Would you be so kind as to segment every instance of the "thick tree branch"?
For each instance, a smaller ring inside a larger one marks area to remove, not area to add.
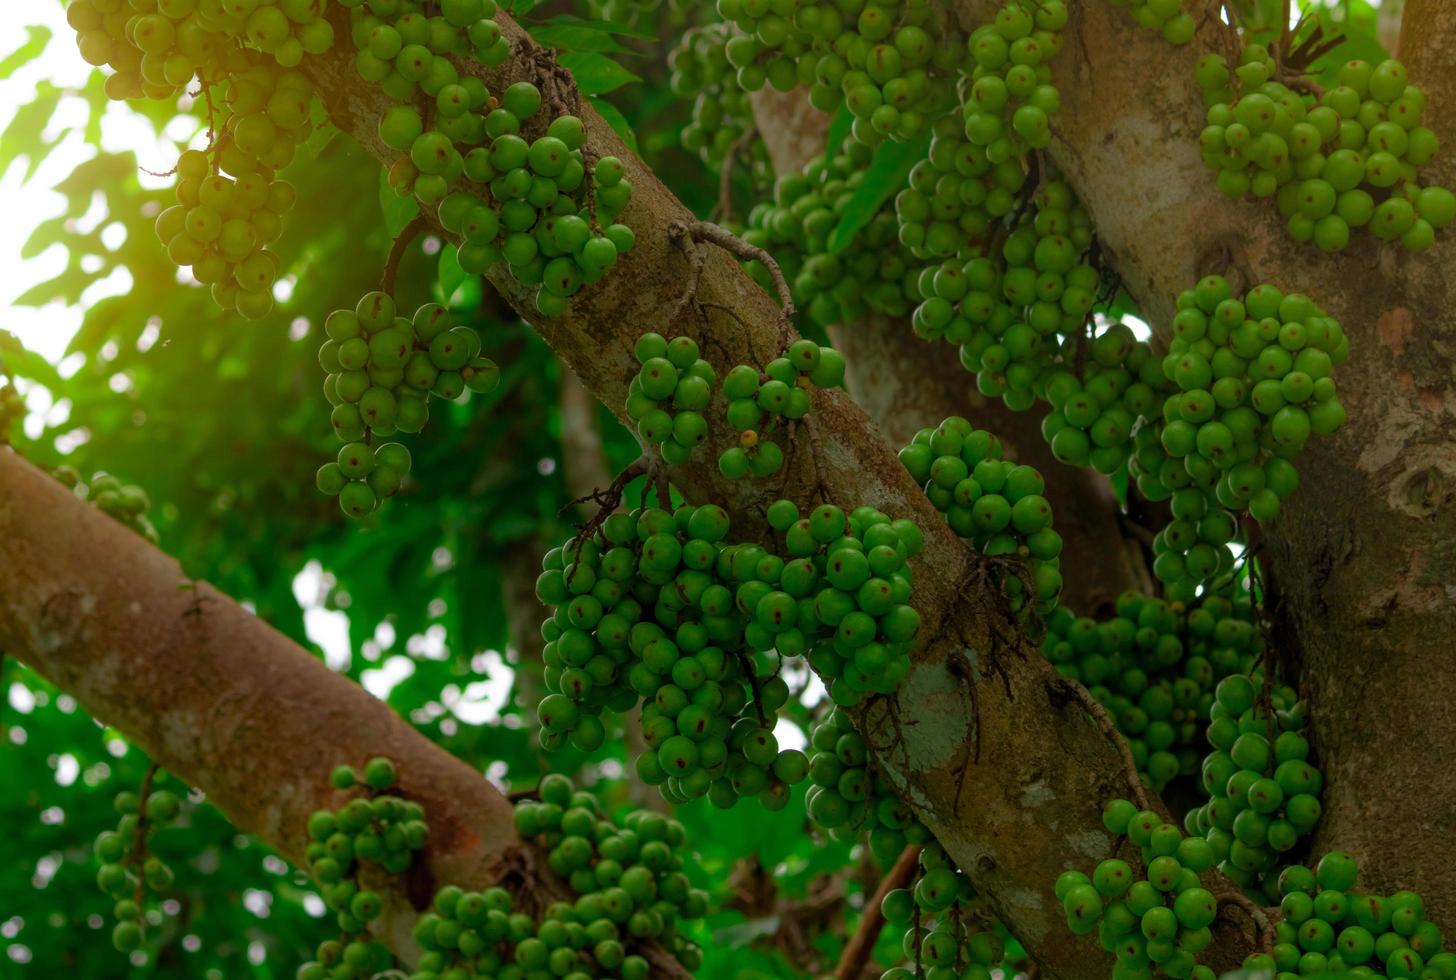
[[[495,881],[521,860],[509,803],[477,773],[431,743],[378,701],[210,586],[185,577],[175,562],[12,452],[0,453],[0,647],[76,697],[92,716],[121,730],[162,766],[203,790],[240,830],[257,835],[302,867],[308,814],[335,801],[328,774],[337,763],[361,764],[376,754],[396,760],[402,794],[424,805],[431,827],[427,882]],[[409,904],[397,889],[391,906],[401,913]]]
[[[728,509],[740,535],[758,531],[766,503],[781,492],[803,497],[821,481],[843,505],[869,505],[918,522],[926,548],[916,562],[916,604],[927,640],[897,696],[878,703],[866,722],[884,746],[884,770],[1009,925],[1039,956],[1049,977],[1103,977],[1109,961],[1067,930],[1052,886],[1060,871],[1106,857],[1113,844],[1099,820],[1102,801],[1124,794],[1119,753],[1080,704],[1054,703],[1047,681],[1054,673],[1009,617],[980,559],[953,535],[860,408],[841,392],[819,391],[812,398],[823,468],[815,468],[810,451],[791,452],[784,485],[726,481],[712,462],[728,441],[720,425],[691,464],[673,469],[673,480],[692,501],[712,500]],[[490,278],[599,398],[621,417],[635,364],[631,347],[642,331],[657,328],[678,297],[686,262],[669,238],[669,227],[695,219],[623,144],[594,110],[583,105],[590,152],[622,158],[634,190],[623,219],[636,233],[636,245],[603,281],[582,291],[562,317],[542,318],[523,289],[501,271]],[[699,300],[727,310],[696,336],[704,350],[718,353],[720,371],[739,363],[762,363],[782,349],[781,311],[727,253],[710,248],[698,286]],[[372,86],[359,83],[348,53],[340,50],[306,63],[336,122],[385,163],[396,157],[377,140],[377,121],[388,100]],[[529,40],[504,13],[497,18],[517,54],[501,70],[467,66],[495,91],[527,74]],[[1220,965],[1236,963],[1249,948],[1243,937],[1219,934]],[[970,788],[971,805],[955,805],[959,787]],[[968,732],[980,740],[975,754],[964,751]],[[972,691],[979,686],[979,713],[973,710]]]
[[[1427,96],[1424,123],[1442,137],[1445,150],[1435,163],[1435,171],[1441,174],[1449,185],[1456,177],[1456,113],[1456,6],[1445,0],[1405,0],[1400,25],[1399,52],[1409,71],[1411,79],[1421,85]]]
[[[501,596],[504,609],[509,648],[515,655],[511,662],[514,672],[514,697],[528,717],[533,717],[535,705],[546,695],[542,657],[544,642],[540,628],[545,613],[535,593],[535,581],[540,572],[540,556],[549,546],[534,535],[511,542],[500,554]]]
[[[595,491],[606,488],[613,479],[608,466],[598,416],[598,402],[571,371],[563,366],[559,385],[561,418],[561,438],[563,479],[570,496],[578,502],[587,518],[594,516],[598,507],[589,499]]]
[[[920,846],[910,845],[905,848],[880,882],[875,892],[866,901],[859,926],[844,948],[833,975],[834,980],[856,980],[861,976],[873,953],[873,949],[886,922],[882,909],[885,898],[892,890],[909,887],[919,862]]]
[[[1262,281],[1311,295],[1344,325],[1353,352],[1337,378],[1350,421],[1337,436],[1315,440],[1298,461],[1302,485],[1267,534],[1266,557],[1279,600],[1275,608],[1286,655],[1302,665],[1302,688],[1311,700],[1317,751],[1326,774],[1323,820],[1312,853],[1339,847],[1361,859],[1362,885],[1376,891],[1419,890],[1437,922],[1456,916],[1456,878],[1445,872],[1445,857],[1456,842],[1456,768],[1446,764],[1456,749],[1456,675],[1446,663],[1456,620],[1450,585],[1456,578],[1456,459],[1450,436],[1456,421],[1456,235],[1448,228],[1428,254],[1414,255],[1361,233],[1341,255],[1292,242],[1269,202],[1229,202],[1197,158],[1203,110],[1193,71],[1198,56],[1227,48],[1223,26],[1210,17],[1192,44],[1174,48],[1108,3],[1079,2],[1053,70],[1063,100],[1051,153],[1090,209],[1113,265],[1152,323],[1167,327],[1177,294],[1208,271],[1228,271],[1248,285]],[[1423,177],[1451,183],[1456,169],[1450,41],[1454,11],[1442,0],[1408,0],[1408,44],[1412,80],[1433,92],[1431,121],[1448,147]],[[966,18],[981,21],[995,13],[992,0],[959,0]]]
[[[0,647],[73,695],[92,716],[121,730],[159,765],[199,788],[241,830],[258,836],[296,865],[303,866],[309,813],[340,801],[328,778],[333,766],[386,755],[398,765],[400,795],[423,804],[431,829],[423,866],[403,879],[390,876],[370,883],[386,900],[380,938],[407,958],[415,950],[410,934],[416,914],[446,882],[477,888],[504,883],[534,907],[563,892],[534,851],[515,835],[511,803],[478,773],[425,738],[387,707],[206,583],[188,580],[176,562],[9,450],[0,450]],[[660,950],[652,951],[654,975],[689,976]]]
[[[809,103],[807,91],[801,88],[781,93],[770,86],[765,87],[749,96],[758,130],[762,133],[767,151],[775,173],[779,175],[798,172],[807,161],[823,152],[831,119],[827,114],[818,111]]]

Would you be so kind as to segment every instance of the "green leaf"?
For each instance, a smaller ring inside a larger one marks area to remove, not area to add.
[[[528,27],[528,32],[542,44],[549,43],[541,39],[544,33],[559,28],[577,28],[595,33],[613,35],[643,40],[656,40],[655,34],[622,22],[587,18],[571,14],[560,14]]]
[[[1383,45],[1373,36],[1348,36],[1347,39],[1327,52],[1311,64],[1310,71],[1318,77],[1322,84],[1331,85],[1336,83],[1338,71],[1349,60],[1363,60],[1376,65],[1390,57]]]
[[[831,121],[828,131],[826,142],[827,151],[831,153],[837,152],[849,135],[854,118],[853,114],[845,103],[841,103]]]
[[[18,306],[41,307],[49,303],[58,301],[71,305],[78,303],[82,293],[94,283],[105,277],[105,270],[99,269],[94,272],[84,271],[80,264],[80,253],[72,249],[66,270],[52,279],[38,283],[20,294],[13,302]]]
[[[101,121],[110,102],[104,91],[105,75],[98,69],[91,73],[81,93],[88,105],[87,123],[84,128],[83,137],[89,145],[99,146],[101,138]]]
[[[33,259],[55,244],[63,244],[75,238],[67,227],[71,220],[66,214],[38,223],[22,246],[21,259]]]
[[[25,156],[29,158],[29,170],[25,179],[28,181],[41,161],[47,156],[60,139],[45,141],[42,136],[58,105],[62,92],[54,83],[43,81],[37,85],[34,97],[19,107],[4,131],[0,133],[0,176],[18,157]]]
[[[40,55],[53,34],[47,27],[39,25],[31,25],[26,27],[28,38],[21,46],[0,61],[0,80],[6,80],[16,71]]]
[[[603,118],[634,153],[638,151],[638,146],[635,132],[626,118],[618,108],[606,99],[596,96],[590,96],[589,100]]]
[[[457,247],[447,244],[440,252],[437,275],[441,294],[446,298],[445,305],[449,306],[453,305],[451,299],[462,284],[466,282],[467,275],[459,264]]]
[[[314,102],[311,113],[312,134],[299,148],[305,159],[316,159],[330,147],[334,141],[341,138],[343,134],[331,122],[327,110],[319,100]]]
[[[731,948],[740,948],[748,945],[757,939],[774,934],[779,929],[780,920],[779,916],[768,916],[763,918],[753,919],[717,930],[713,935],[713,943],[726,945]]]
[[[850,244],[857,233],[871,221],[889,199],[905,186],[911,168],[927,155],[931,134],[927,133],[912,141],[903,143],[887,140],[877,148],[861,182],[849,199],[828,242],[830,251],[837,254]]]
[[[542,45],[563,52],[621,53],[625,50],[610,33],[586,27],[571,25],[544,25],[528,29],[532,38]]]
[[[655,40],[652,35],[618,22],[588,19],[573,15],[563,14],[527,26],[528,32],[539,44],[556,49],[560,52],[632,53],[616,39],[626,37],[641,40]]]
[[[1344,18],[1341,25],[1347,37],[1379,37],[1379,10],[1366,0],[1344,0]]]
[[[25,349],[19,352],[5,355],[6,366],[11,374],[34,381],[54,391],[61,385],[61,379],[54,366],[38,353]]]
[[[559,62],[571,72],[581,93],[587,96],[605,94],[630,83],[641,81],[640,77],[623,67],[614,60],[602,54],[594,52],[570,52],[559,57]]]

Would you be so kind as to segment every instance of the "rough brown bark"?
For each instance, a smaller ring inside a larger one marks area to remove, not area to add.
[[[174,561],[9,450],[0,450],[0,647],[73,695],[96,718],[123,731],[159,764],[202,790],[241,831],[257,835],[295,864],[303,867],[308,814],[345,798],[328,781],[333,766],[387,755],[398,764],[401,794],[424,805],[432,833],[416,895],[408,895],[392,881],[380,882],[389,898],[385,934],[407,944],[412,904],[446,882],[493,883],[530,860],[513,829],[511,805],[481,775],[430,742],[390,709],[206,583],[190,581]]]
[[[1041,411],[1014,412],[977,391],[973,377],[963,369],[953,346],[919,340],[907,321],[873,315],[862,322],[830,328],[834,344],[848,360],[847,389],[894,447],[907,445],[919,429],[936,426],[948,416],[959,415],[1003,438],[1008,457],[1035,467],[1043,474],[1064,542],[1064,589],[1062,601],[1079,614],[1089,616],[1127,590],[1149,591],[1151,578],[1139,544],[1121,534],[1116,499],[1109,481],[1091,469],[1066,466],[1055,459],[1040,431]],[[766,87],[751,98],[756,120],[777,174],[796,172],[823,150],[829,116],[814,111],[802,89],[783,94]]]
[[[1456,174],[1456,162],[1452,161],[1453,145],[1456,141],[1456,66],[1456,9],[1442,0],[1405,0],[1400,18],[1399,54],[1409,70],[1411,78],[1425,90],[1428,99],[1424,123],[1442,136],[1448,149],[1436,162],[1438,172],[1449,182]]]
[[[1265,202],[1231,202],[1221,197],[1197,156],[1203,109],[1192,71],[1198,56],[1221,49],[1221,25],[1209,18],[1192,44],[1175,49],[1107,3],[1078,3],[1054,72],[1063,100],[1051,153],[1089,207],[1115,267],[1151,322],[1166,326],[1177,293],[1208,272],[1230,272],[1247,286],[1262,281],[1309,294],[1344,324],[1353,354],[1337,378],[1350,423],[1335,437],[1316,440],[1299,461],[1303,485],[1265,536],[1268,567],[1277,586],[1283,652],[1298,659],[1312,708],[1317,750],[1326,773],[1325,816],[1313,850],[1347,849],[1361,861],[1363,886],[1383,890],[1407,887],[1421,891],[1437,921],[1456,918],[1456,877],[1449,874],[1448,856],[1456,840],[1456,811],[1448,804],[1456,790],[1456,676],[1447,663],[1456,624],[1456,455],[1451,438],[1456,419],[1453,361],[1456,357],[1456,243],[1447,229],[1431,252],[1417,256],[1361,234],[1344,254],[1331,256],[1287,238],[1277,212]],[[1453,10],[1446,2],[1410,0],[1406,52],[1415,82],[1450,91]],[[1448,144],[1456,139],[1451,98],[1432,97],[1433,121]],[[1449,148],[1429,175],[1450,182],[1456,166]],[[983,18],[993,6],[985,0],[961,0],[962,11]]]
[[[331,768],[386,755],[398,765],[400,795],[424,805],[431,831],[423,862],[404,877],[380,876],[370,884],[386,899],[379,937],[407,959],[417,950],[410,936],[416,914],[446,882],[477,889],[500,883],[522,895],[529,908],[563,892],[532,848],[516,835],[511,803],[477,772],[428,740],[386,706],[208,584],[187,579],[176,562],[9,450],[0,448],[0,648],[71,694],[95,718],[122,731],[159,765],[199,788],[240,830],[256,835],[297,866],[306,866],[307,818],[316,809],[336,806],[347,796],[330,786]],[[685,978],[688,974],[660,950],[648,950],[656,974]]]
[[[802,430],[781,486],[724,481],[713,462],[725,439],[718,433],[690,465],[673,469],[672,478],[690,500],[713,500],[731,511],[738,534],[758,533],[764,506],[786,491],[804,501],[819,486],[844,505],[869,505],[919,522],[926,548],[916,563],[916,596],[926,639],[898,696],[880,703],[867,721],[888,774],[1009,925],[1037,956],[1050,977],[1104,976],[1109,960],[1069,932],[1051,887],[1062,869],[1089,865],[1111,853],[1112,841],[1099,822],[1101,802],[1128,793],[1129,783],[1117,750],[1082,703],[1067,698],[1054,673],[1006,614],[986,578],[987,565],[953,536],[859,407],[840,391],[814,393],[814,445]],[[709,309],[706,323],[666,324],[663,317],[680,299],[690,265],[670,235],[671,228],[694,218],[638,160],[589,106],[582,107],[592,152],[622,158],[635,191],[623,219],[635,230],[637,245],[604,280],[576,297],[568,314],[548,319],[536,314],[530,298],[501,270],[490,278],[594,393],[621,417],[628,382],[635,369],[631,346],[642,330],[688,329],[720,370],[739,362],[764,363],[793,335],[776,305],[726,253],[709,247],[697,286],[697,296],[724,309]],[[338,51],[307,64],[335,122],[383,161],[396,156],[379,143],[375,127],[387,100],[372,86],[359,83],[347,53]],[[498,92],[504,82],[524,76],[531,41],[505,14],[497,18],[517,54],[498,71],[468,66]],[[1252,944],[1242,925],[1220,922],[1217,966],[1237,962]]]
[[[887,895],[894,890],[909,887],[917,868],[921,849],[915,845],[909,845],[903,851],[865,902],[859,926],[844,947],[834,973],[834,980],[854,980],[862,975],[870,964],[873,950],[886,923],[882,905]]]
[[[750,96],[755,122],[763,140],[775,173],[780,176],[798,171],[811,159],[824,151],[831,117],[817,110],[809,103],[807,91],[802,88],[783,93],[766,86]]]
[[[544,645],[540,627],[544,612],[535,593],[535,581],[540,572],[540,557],[549,546],[533,535],[513,542],[502,551],[499,559],[503,601],[509,645],[515,656],[512,662],[514,677],[513,696],[529,719],[534,718],[534,706],[545,696],[542,657]]]
[[[569,495],[577,500],[609,485],[613,476],[608,468],[598,416],[598,402],[575,375],[563,366],[560,381],[561,436],[563,479]],[[585,518],[593,516],[599,508],[591,500],[577,504]]]

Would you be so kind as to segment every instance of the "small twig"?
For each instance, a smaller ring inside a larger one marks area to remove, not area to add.
[[[750,124],[744,131],[726,150],[721,166],[719,196],[715,212],[717,220],[726,224],[732,222],[732,194],[733,174],[738,154],[747,148],[758,135],[756,125]]]
[[[1020,659],[1025,660],[1026,653],[1022,646],[995,625],[990,625],[988,629],[991,641],[987,659],[988,667],[982,670],[982,678],[989,678],[994,674],[1001,679],[1004,692],[1007,702],[1015,703],[1015,697],[1010,676],[1001,658],[1001,651],[1009,647]],[[1003,589],[997,596],[996,602],[1002,619],[1009,620],[1013,614],[1010,608],[1010,602]],[[1033,591],[1025,578],[1022,578],[1030,596]],[[1019,563],[1021,567],[1025,569],[1025,563]]]
[[[898,701],[894,695],[881,695],[875,694],[860,717],[862,731],[867,745],[874,756],[898,751],[906,771],[910,768],[910,759],[903,732],[904,727],[917,727],[918,720],[901,721]],[[872,722],[870,708],[883,705],[884,713],[878,720]],[[875,740],[876,731],[886,728],[890,730],[885,740]],[[912,800],[906,800],[913,806],[919,806]]]
[[[955,817],[960,818],[962,799],[971,766],[980,763],[981,755],[980,720],[980,709],[979,696],[976,678],[969,673],[959,659],[952,657],[947,664],[949,672],[958,676],[967,689],[971,703],[971,717],[967,720],[965,737],[960,760],[956,791],[952,812]]]
[[[516,43],[518,55],[527,65],[533,77],[532,81],[542,93],[544,103],[552,118],[567,114],[580,115],[580,95],[570,74],[557,60],[554,52],[549,49],[537,47],[527,36],[521,36]]]
[[[669,482],[665,465],[654,460],[650,469],[650,477],[657,495],[658,508],[670,511],[672,507]]]
[[[567,582],[571,581],[580,562],[579,545],[601,527],[619,506],[626,487],[635,478],[651,471],[653,467],[652,461],[644,454],[617,474],[608,488],[594,491],[565,505],[559,513],[564,514],[567,510],[589,500],[597,504],[598,509],[581,527],[568,546],[575,556],[570,567],[566,569],[565,575]]]
[[[1127,515],[1120,515],[1118,517],[1118,523],[1125,536],[1129,536],[1145,546],[1149,551],[1153,549],[1156,538],[1156,534],[1149,528]]]
[[[747,329],[747,325],[744,321],[733,308],[725,304],[716,303],[704,300],[697,300],[696,305],[706,310],[709,309],[716,310],[724,313],[734,320],[740,328]]]
[[[588,518],[571,540],[572,549],[589,537],[611,517],[622,504],[622,496],[631,481],[652,471],[652,460],[645,456],[640,456],[612,479],[612,483],[605,489],[596,489],[583,497],[579,497],[562,507],[558,517],[580,504],[590,501],[597,505],[597,513]],[[565,574],[568,581],[575,572],[575,561]]]
[[[777,294],[780,300],[783,320],[783,331],[786,339],[790,321],[795,311],[791,290],[778,263],[768,252],[759,247],[751,245],[721,226],[709,222],[695,221],[690,223],[678,222],[673,224],[683,225],[693,241],[710,243],[728,252],[744,262],[758,261],[767,269],[774,283]]]
[[[917,979],[925,977],[922,962],[922,940],[923,936],[921,906],[917,901],[914,905],[913,923],[914,937],[913,945],[915,952],[913,961],[914,969],[914,975]]]
[[[217,130],[215,118],[215,105],[212,92],[212,82],[204,78],[200,79],[201,90],[207,106],[208,116],[208,148],[206,152],[211,156],[214,173],[218,170],[217,155],[218,147]]]
[[[215,109],[212,98],[210,83],[204,79],[200,81],[198,91],[187,93],[194,99],[200,96],[206,99],[208,110],[208,120],[207,145],[201,152],[210,157],[215,155],[217,148],[216,127],[214,119]],[[179,168],[177,164],[165,172],[155,172],[143,167],[138,167],[142,172],[150,176],[158,178],[168,178],[176,175]]]
[[[811,454],[815,469],[815,483],[809,499],[818,498],[821,503],[830,503],[829,489],[825,481],[826,469],[818,429],[812,414],[804,416],[802,420],[810,444]]]
[[[590,227],[595,234],[603,234],[597,211],[596,184],[592,177],[599,157],[595,150],[589,145],[584,143],[581,148],[582,160],[587,175],[584,180],[586,201]]]
[[[380,291],[393,296],[399,266],[407,249],[419,235],[428,230],[430,223],[427,215],[419,214],[407,225],[394,240],[381,275]]]
[[[1103,733],[1116,747],[1121,757],[1134,802],[1143,810],[1152,809],[1146,790],[1127,742],[1117,730],[1113,720],[1104,706],[1099,703],[1084,686],[1075,681],[1059,676],[1055,683],[1083,706],[1098,724]]]
[[[757,674],[756,666],[751,656],[744,649],[739,649],[735,655],[749,685],[752,693],[753,705],[761,727],[766,728],[772,728],[763,706],[761,694],[761,687]]]
[[[936,575],[953,595],[964,595],[982,573],[979,566],[987,558],[976,551],[968,549],[964,553],[964,563],[961,573],[953,583],[940,574]],[[927,649],[936,644],[954,627],[961,642],[968,646],[974,646],[972,639],[967,633],[964,625],[956,616],[954,608],[946,608],[936,626],[936,632],[925,645]]]
[[[1013,224],[1019,224],[1020,219],[1040,188],[1043,176],[1042,155],[1040,151],[1034,151],[1028,155],[1028,170],[1022,186],[1017,193],[1022,202]]]
[[[1284,84],[1292,90],[1309,94],[1317,98],[1323,97],[1325,90],[1324,86],[1312,79],[1302,76],[1294,76],[1284,79]]]
[[[844,948],[833,975],[834,980],[858,980],[868,961],[885,922],[881,906],[886,896],[892,891],[906,886],[914,875],[921,849],[919,845],[908,845],[882,880],[873,895],[866,904],[858,927]]]
[[[1278,645],[1273,642],[1267,627],[1268,619],[1264,612],[1263,601],[1266,591],[1258,561],[1252,558],[1247,563],[1251,604],[1257,618],[1264,649],[1260,658],[1261,682],[1255,704],[1256,713],[1265,721],[1266,737],[1272,745],[1277,733],[1278,724],[1272,701],[1273,690],[1278,669]],[[1266,774],[1272,777],[1275,760],[1272,756],[1266,763]],[[1259,534],[1256,527],[1251,534]]]
[[[1280,29],[1280,38],[1275,50],[1275,57],[1276,69],[1283,69],[1284,60],[1290,49],[1291,36],[1290,31],[1291,0],[1282,0]]]
[[[688,273],[682,294],[669,313],[668,320],[669,324],[676,325],[685,309],[690,305],[697,306],[701,318],[707,320],[701,309],[706,305],[697,298],[697,291],[707,253],[694,242],[686,224],[682,222],[673,222],[668,229],[669,239],[687,258],[689,265]]]
[[[1074,356],[1073,361],[1073,372],[1080,383],[1086,384],[1085,370],[1087,351],[1090,346],[1094,313],[1089,311],[1081,327],[1073,337]]]
[[[644,474],[651,468],[652,460],[644,454],[617,474],[607,488],[594,490],[571,501],[561,508],[558,516],[564,515],[570,508],[589,502],[597,504],[599,508],[598,513],[610,514],[619,504],[625,487],[635,478]]]
[[[1235,886],[1228,892],[1220,895],[1217,900],[1217,906],[1220,912],[1229,907],[1238,908],[1248,915],[1256,927],[1259,948],[1266,952],[1273,948],[1276,938],[1275,929],[1264,909],[1256,904]]]
[[[147,856],[145,835],[147,825],[146,806],[159,766],[153,761],[145,774],[140,787],[138,799],[138,816],[129,863],[134,866],[137,876],[134,901],[140,908],[145,897],[144,878],[141,869]]]
[[[1339,33],[1327,38],[1319,39],[1312,37],[1304,44],[1299,47],[1297,61],[1301,71],[1306,69],[1315,61],[1344,43],[1345,37]]]
[[[791,464],[797,451],[797,444],[796,437],[800,420],[789,420],[785,426],[787,449],[783,466],[781,472],[781,479],[777,494],[778,498],[786,498],[790,495],[788,489],[794,475],[794,468]],[[761,441],[777,429],[777,419],[770,418],[766,426],[761,415],[758,429]]]
[[[527,37],[518,39],[518,52],[529,67],[534,82],[541,91],[549,118],[543,125],[549,125],[549,121],[570,114],[585,122],[580,91],[569,71],[559,63],[554,52],[549,49],[535,47]],[[595,233],[601,234],[601,227],[597,213],[595,182],[590,178],[599,156],[589,144],[583,143],[581,149],[582,161],[588,176],[583,185],[590,226]]]
[[[1016,206],[998,222],[991,234],[989,251],[994,254],[999,254],[1006,241],[1022,223],[1032,206],[1035,194],[1041,184],[1041,157],[1039,151],[1032,151],[1027,158],[1027,172],[1021,186],[1017,189],[1014,199]]]
[[[1221,31],[1221,38],[1224,49],[1225,59],[1231,71],[1238,64],[1241,45],[1239,40],[1240,20],[1236,9],[1230,0],[1221,0],[1227,26],[1226,30]]]

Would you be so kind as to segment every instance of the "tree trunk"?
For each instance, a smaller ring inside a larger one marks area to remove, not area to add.
[[[781,484],[770,489],[755,481],[727,482],[712,461],[727,442],[720,428],[690,465],[671,468],[671,478],[690,500],[719,502],[733,516],[735,536],[761,533],[764,507],[780,494],[809,500],[817,487],[845,506],[870,505],[920,524],[926,549],[914,563],[923,641],[898,695],[878,702],[862,722],[883,750],[878,757],[888,776],[1052,977],[1103,977],[1110,961],[1088,939],[1071,936],[1052,890],[1056,876],[1066,868],[1086,866],[1111,853],[1113,842],[1099,821],[1102,802],[1128,793],[1135,778],[1124,768],[1116,739],[1064,686],[1008,614],[981,558],[954,536],[857,405],[841,392],[814,392],[811,427],[802,428]],[[663,320],[692,285],[681,236],[695,219],[625,146],[589,104],[582,104],[590,151],[623,159],[634,193],[623,219],[635,231],[636,245],[604,279],[576,296],[568,313],[548,319],[535,312],[531,296],[501,268],[489,278],[598,397],[622,419],[627,383],[637,369],[631,348],[641,331],[691,329],[720,371],[740,362],[763,364],[795,336],[775,300],[766,295],[726,252],[708,244],[695,295],[710,306],[704,323],[672,324]],[[360,83],[347,52],[337,50],[304,63],[337,124],[386,164],[397,156],[378,141],[377,122],[389,100],[374,86]],[[495,91],[528,74],[534,44],[507,15],[496,17],[515,54],[501,69],[463,65]],[[1220,919],[1215,966],[1237,963],[1253,945],[1244,923]],[[1232,887],[1220,878],[1209,883],[1222,892]]]
[[[562,365],[559,387],[563,479],[568,493],[577,500],[609,486],[614,475],[609,471],[598,415],[598,402],[574,373]],[[593,501],[583,500],[578,505],[583,517],[590,518],[600,509]]]
[[[1204,109],[1192,72],[1198,56],[1223,49],[1221,24],[1208,17],[1193,44],[1174,48],[1107,3],[1074,4],[1073,19],[1052,70],[1063,100],[1051,153],[1091,211],[1106,253],[1152,323],[1167,325],[1178,293],[1209,272],[1226,272],[1246,286],[1261,282],[1308,294],[1340,321],[1350,339],[1351,359],[1337,374],[1350,422],[1336,436],[1317,439],[1298,461],[1303,484],[1264,536],[1264,553],[1279,599],[1272,609],[1282,653],[1297,660],[1311,705],[1318,760],[1326,772],[1325,813],[1313,851],[1347,849],[1362,863],[1362,887],[1384,891],[1405,887],[1421,891],[1437,921],[1456,919],[1456,879],[1446,866],[1456,839],[1456,765],[1456,676],[1447,663],[1456,626],[1456,467],[1454,370],[1456,353],[1456,248],[1449,229],[1425,256],[1359,233],[1346,252],[1333,256],[1291,240],[1269,202],[1232,202],[1220,196],[1197,154]],[[1450,144],[1456,134],[1452,68],[1453,9],[1439,0],[1410,0],[1404,50],[1413,80],[1429,88],[1432,123]],[[1449,149],[1427,176],[1449,181],[1456,169]],[[962,0],[962,11],[982,19],[993,9],[986,0]]]
[[[535,719],[535,706],[546,695],[542,657],[544,642],[540,629],[544,611],[535,592],[535,582],[540,573],[540,557],[550,545],[533,535],[512,542],[500,555],[499,562],[508,641],[513,655],[509,662],[514,672],[513,696],[528,724]]]

